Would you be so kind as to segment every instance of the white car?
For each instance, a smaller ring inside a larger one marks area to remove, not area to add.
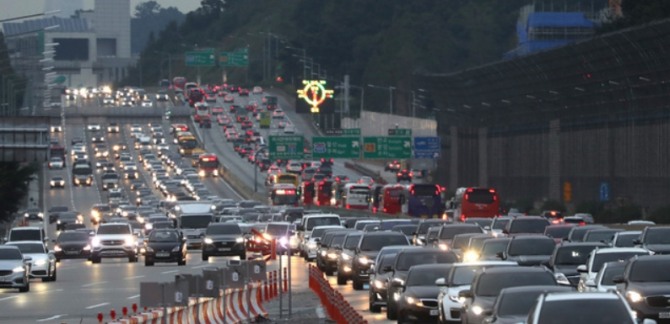
[[[51,178],[50,183],[50,187],[51,189],[56,188],[64,188],[65,186],[65,179],[61,176],[55,176]]]
[[[130,128],[130,132],[133,133],[140,132],[141,134],[142,130],[142,126],[138,124],[132,124]]]
[[[107,132],[110,133],[118,133],[120,132],[120,128],[118,124],[116,123],[110,123],[107,127]]]
[[[150,100],[143,100],[141,104],[142,107],[151,107],[153,106],[153,102]]]
[[[652,255],[651,251],[643,248],[618,248],[615,247],[611,248],[603,248],[594,250],[592,251],[586,264],[580,265],[576,268],[580,275],[580,280],[578,284],[578,290],[583,291],[587,291],[588,284],[594,282],[595,279],[603,264],[607,262],[616,261],[626,261],[634,256],[645,255]]]
[[[259,86],[254,86],[252,89],[252,93],[255,94],[262,94],[263,92],[263,88]]]
[[[483,269],[495,267],[510,266],[518,266],[517,262],[507,261],[475,261],[477,262],[458,263],[453,264],[453,268],[449,272],[446,278],[438,279],[435,284],[440,287],[440,292],[438,296],[438,310],[440,322],[460,322],[461,318],[460,313],[464,300],[458,297],[461,290],[469,290],[473,279],[476,273]]]
[[[23,256],[32,258],[31,264],[30,277],[33,278],[41,278],[43,282],[52,281],[56,281],[57,274],[56,265],[56,259],[53,253],[49,252],[44,243],[40,241],[14,241],[5,243],[7,245],[17,246],[23,255]]]
[[[160,152],[162,150],[169,150],[169,145],[167,143],[163,142],[164,143],[157,143],[156,145],[156,149]]]
[[[586,282],[585,286],[579,291],[586,292],[606,292],[610,290],[616,290],[616,283],[613,282],[613,278],[616,276],[623,276],[626,262],[611,261],[604,264],[598,273],[593,281]]]
[[[64,166],[64,161],[59,157],[52,157],[48,163],[48,167],[51,169],[62,169]]]
[[[93,123],[95,124],[88,124],[87,126],[87,130],[90,131],[100,131],[101,129],[101,125],[97,123]]]

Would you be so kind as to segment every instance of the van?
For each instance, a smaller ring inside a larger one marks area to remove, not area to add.
[[[39,227],[15,227],[10,230],[8,237],[4,239],[6,242],[21,241],[39,241],[46,242],[48,239],[45,232],[43,228]]]
[[[301,220],[299,225],[297,227],[299,240],[305,244],[309,238],[314,227],[318,226],[333,225],[341,226],[340,216],[336,214],[311,214],[309,215],[304,215]]]

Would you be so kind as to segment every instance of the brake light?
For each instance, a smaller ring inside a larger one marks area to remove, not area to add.
[[[460,217],[461,222],[464,222],[466,220],[466,216],[465,214],[461,214]]]
[[[350,204],[346,204],[346,209],[350,209]]]
[[[473,192],[473,188],[469,188],[465,191],[469,193],[472,192]]]

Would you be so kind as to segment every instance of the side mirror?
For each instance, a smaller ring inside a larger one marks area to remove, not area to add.
[[[472,298],[473,296],[472,291],[470,290],[463,290],[459,292],[458,296],[461,298]]]
[[[637,245],[641,245],[642,243],[643,242],[639,239],[636,239],[632,242]]]
[[[23,259],[24,262],[32,262],[33,258],[32,260],[32,257],[28,256],[24,256]]]
[[[496,254],[497,258],[502,259],[500,260],[504,260],[506,259],[506,255],[505,252],[500,251],[502,252],[497,252]]]
[[[438,278],[437,280],[436,278],[435,284],[436,286],[441,287],[446,287],[446,282],[445,278]]]
[[[392,266],[389,265],[385,266],[382,270],[385,272],[392,272],[393,270]]]
[[[623,276],[616,276],[613,278],[613,282],[617,284],[620,284],[625,283],[625,280]]]
[[[580,265],[579,265],[576,270],[581,273],[585,273],[588,272],[587,266],[584,264]]]

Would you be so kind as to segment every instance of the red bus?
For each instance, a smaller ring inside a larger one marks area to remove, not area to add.
[[[218,158],[216,154],[210,153],[204,153],[199,156],[198,161],[198,173],[200,177],[205,177],[209,175],[216,177],[219,173],[218,169],[219,167],[219,162]]]
[[[315,200],[315,204],[319,206],[332,206],[333,190],[333,182],[329,180],[322,180],[315,185],[315,194],[314,198]]]
[[[381,212],[389,214],[397,214],[402,212],[403,206],[406,201],[405,196],[406,192],[406,188],[402,185],[398,184],[389,184],[382,187],[381,192],[380,199],[380,208]]]
[[[305,206],[309,206],[313,204],[314,202],[315,189],[314,182],[308,181],[303,181],[301,185],[302,201],[302,205]]]
[[[454,211],[454,219],[458,219],[462,221],[470,217],[497,217],[500,213],[500,202],[498,194],[494,188],[472,187],[466,188],[458,188],[452,202],[452,208]]]

